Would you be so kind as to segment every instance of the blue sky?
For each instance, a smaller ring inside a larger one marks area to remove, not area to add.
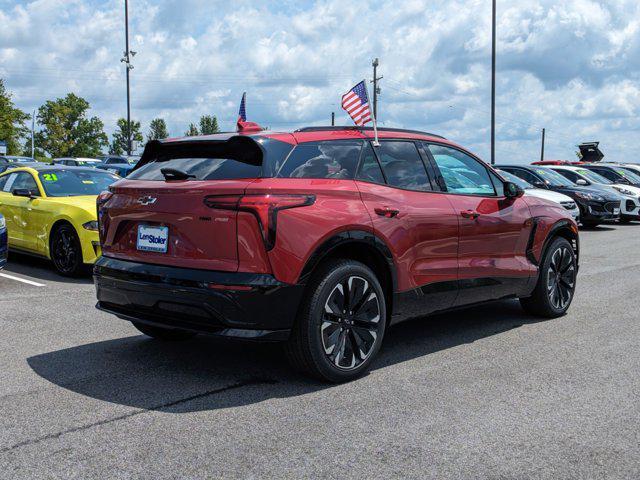
[[[167,120],[172,135],[180,135],[203,114],[216,114],[225,129],[233,128],[242,91],[248,91],[248,118],[276,130],[327,123],[335,110],[340,124],[349,121],[339,107],[340,95],[362,78],[371,78],[371,58],[380,57],[381,89],[379,119],[382,125],[424,129],[445,135],[488,159],[490,107],[490,4],[489,0],[323,1],[294,1],[130,0],[131,48],[136,51],[132,76],[132,113],[146,132],[150,119],[160,116]],[[600,140],[608,159],[638,161],[635,148],[640,138],[640,2],[628,0],[593,1],[589,0],[498,0],[498,133],[497,156],[498,162],[530,162],[539,156],[540,128],[547,127],[547,157],[570,159],[581,141]],[[124,68],[119,61],[124,50],[123,1],[36,0],[19,2],[0,0],[0,71],[18,106],[30,112],[47,100],[73,92],[90,100],[93,114],[101,116],[109,133],[125,110]]]

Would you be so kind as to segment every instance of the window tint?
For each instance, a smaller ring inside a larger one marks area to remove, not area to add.
[[[555,171],[569,180],[574,183],[580,178],[575,172],[567,170],[553,170]]]
[[[385,183],[385,181],[374,151],[370,143],[367,141],[362,152],[362,160],[360,170],[357,178],[364,181],[383,184]]]
[[[389,185],[410,190],[428,191],[432,190],[432,188],[423,163],[416,146],[413,142],[401,141],[382,141],[380,147],[376,147],[376,152]]]
[[[618,182],[620,179],[621,175],[615,174],[617,173],[613,171],[608,169],[593,168],[590,170],[614,182]]]
[[[105,190],[113,183],[119,179],[117,176],[101,170],[70,170],[49,170],[39,173],[39,177],[47,195],[51,197],[79,196],[86,195],[96,195]]]
[[[495,195],[496,193],[488,171],[481,163],[468,155],[458,150],[448,147],[437,145],[429,145],[430,150],[446,184],[447,191],[455,193],[475,195]]]
[[[348,179],[354,178],[363,141],[325,141],[305,143],[297,145],[282,165],[278,166],[277,177],[294,178],[325,178]]]
[[[6,175],[2,177],[0,177],[0,191],[3,191],[4,188],[10,175]]]
[[[505,171],[510,173],[527,182],[532,185],[543,182],[541,180],[530,172],[520,169],[505,169]]]
[[[17,174],[13,173],[9,174],[2,178],[6,179],[1,191],[9,193],[12,191],[12,187],[15,180],[17,176]]]
[[[15,180],[11,188],[11,191],[18,189],[26,189],[32,192],[33,195],[39,196],[40,192],[36,182],[31,174],[26,172],[18,172]]]

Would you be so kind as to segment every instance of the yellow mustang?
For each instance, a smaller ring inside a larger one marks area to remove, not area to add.
[[[51,259],[59,273],[66,276],[74,276],[83,272],[85,264],[93,264],[101,254],[99,241],[96,205],[96,196],[120,178],[108,172],[92,168],[44,165],[13,168],[0,175],[0,211],[6,219],[10,250],[18,251]]]

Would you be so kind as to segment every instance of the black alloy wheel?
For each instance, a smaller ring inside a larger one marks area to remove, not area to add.
[[[70,225],[63,225],[54,232],[51,243],[51,250],[50,255],[56,269],[62,276],[79,276],[84,270],[81,245],[77,234],[74,228]]]
[[[550,303],[558,310],[564,310],[572,300],[575,287],[575,265],[573,253],[570,249],[563,245],[556,249],[551,256],[551,260],[547,274],[547,288]]]
[[[380,328],[380,305],[378,295],[366,279],[358,276],[349,276],[334,287],[325,303],[325,307],[321,327],[320,325],[323,348],[330,361],[337,367],[344,370],[351,370],[356,368],[364,362],[371,354],[376,343]]]
[[[539,274],[536,286],[531,296],[519,299],[522,307],[531,314],[548,318],[556,318],[566,313],[574,297],[575,293],[577,274],[577,258],[572,246],[566,238],[556,237],[547,248],[545,252],[539,268]]]
[[[380,282],[373,271],[363,263],[346,259],[329,260],[315,272],[308,284],[289,340],[286,345],[286,352],[292,367],[323,380],[337,383],[354,379],[366,372],[381,346],[386,328],[386,298]]]

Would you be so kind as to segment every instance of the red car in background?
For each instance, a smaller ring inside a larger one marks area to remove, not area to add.
[[[563,207],[535,197],[522,197],[523,192],[467,150],[439,136],[417,131],[381,129],[379,146],[374,144],[371,128],[315,127],[284,134],[261,130],[150,142],[132,173],[98,197],[99,227],[103,254],[94,271],[99,308],[132,322],[142,333],[165,340],[180,340],[201,333],[244,339],[286,342],[286,351],[294,366],[323,379],[336,382],[352,379],[366,371],[379,349],[388,326],[407,318],[503,298],[519,298],[526,312],[546,317],[563,316],[573,299],[578,267],[578,226]]]

